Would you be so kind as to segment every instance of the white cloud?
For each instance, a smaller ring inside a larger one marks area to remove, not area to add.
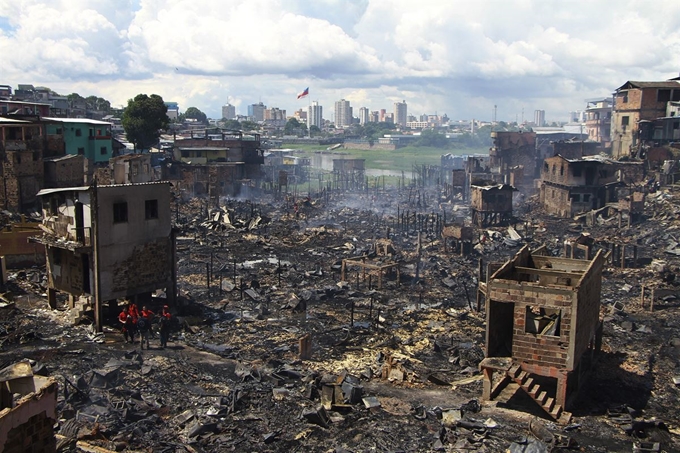
[[[488,118],[495,103],[500,113],[513,120],[518,110],[546,109],[548,118],[561,119],[571,110],[583,108],[585,98],[606,96],[628,79],[659,80],[677,75],[680,65],[680,2],[611,2],[463,1],[458,2],[389,0],[231,0],[219,2],[208,0],[52,0],[0,0],[0,53],[3,57],[2,83],[34,83],[69,92],[83,89],[121,104],[139,92],[156,93],[183,106],[196,106],[216,117],[227,100],[244,112],[248,104],[260,101],[292,111],[307,105],[294,95],[308,85],[312,96],[331,113],[334,100],[349,98],[357,111],[361,107],[392,109],[393,101],[405,99],[410,113],[448,113],[451,117]]]

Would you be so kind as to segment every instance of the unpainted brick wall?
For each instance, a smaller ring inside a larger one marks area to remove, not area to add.
[[[511,283],[492,281],[489,285],[489,300],[509,302],[514,303],[513,340],[512,357],[517,360],[541,365],[561,368],[568,366],[569,353],[568,349],[571,340],[572,316],[571,307],[576,294],[568,290],[549,290],[536,286],[529,286]],[[525,332],[525,323],[527,306],[549,308],[561,310],[560,337],[556,337],[534,334]]]
[[[112,292],[117,293],[152,287],[159,288],[165,287],[171,278],[173,262],[171,240],[168,236],[136,247],[129,257],[120,263],[113,271],[114,276]]]
[[[0,449],[3,453],[51,453],[56,452],[56,440],[53,427],[56,421],[48,417],[45,411],[33,416],[26,422],[9,431],[8,437],[3,448]]]

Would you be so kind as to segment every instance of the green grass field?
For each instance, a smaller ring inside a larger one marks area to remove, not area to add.
[[[456,155],[471,154],[479,153],[484,154],[488,153],[488,149],[461,149],[445,150],[440,148],[418,147],[409,146],[395,150],[364,150],[340,148],[329,152],[339,156],[343,155],[348,158],[365,159],[365,168],[370,169],[400,171],[411,171],[414,164],[423,165],[440,165],[442,155],[449,153]],[[328,152],[325,145],[296,145],[284,143],[281,147],[293,149],[302,151],[302,155],[311,155],[317,152]]]

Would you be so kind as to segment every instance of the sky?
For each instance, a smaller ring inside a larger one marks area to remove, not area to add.
[[[391,112],[395,102],[406,100],[409,115],[446,114],[452,119],[492,120],[495,104],[498,121],[533,120],[534,110],[545,110],[547,121],[566,121],[570,111],[585,109],[587,99],[606,97],[628,80],[665,80],[680,74],[680,1],[666,0],[637,1],[429,0],[87,0],[0,0],[0,84],[46,86],[61,94],[76,93],[104,97],[119,107],[139,93],[158,94],[165,100],[179,102],[181,112],[194,105],[212,118],[221,118],[221,106],[230,102],[239,114],[246,114],[248,105],[259,102],[286,110],[288,115],[316,100],[323,106],[324,118],[331,119],[335,100],[349,99],[357,117],[360,107]],[[309,86],[310,98],[296,100],[296,95]]]

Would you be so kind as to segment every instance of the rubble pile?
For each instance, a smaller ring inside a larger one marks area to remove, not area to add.
[[[291,201],[271,199],[256,203],[227,200],[215,208],[199,198],[178,205],[176,212],[179,300],[171,308],[175,321],[169,347],[161,351],[153,338],[150,351],[124,343],[113,313],[103,335],[95,334],[88,325],[71,325],[63,300],[57,312],[46,308],[42,272],[37,269],[11,274],[13,297],[0,310],[0,364],[30,358],[36,374],[48,374],[60,381],[59,426],[60,451],[97,447],[113,451],[195,452],[200,451],[478,451],[482,452],[623,451],[657,445],[665,452],[677,449],[680,412],[667,410],[679,399],[680,353],[678,296],[671,293],[655,303],[653,312],[641,304],[643,294],[650,300],[649,289],[676,289],[680,284],[679,194],[666,190],[647,195],[646,220],[619,228],[619,222],[569,223],[546,216],[538,208],[526,210],[513,226],[476,229],[472,254],[446,251],[439,231],[465,210],[461,205],[420,201],[437,199],[436,194],[420,197],[394,190],[378,197],[365,193],[346,198],[301,200],[295,213]],[[546,246],[553,255],[562,256],[566,242],[586,232],[593,238],[593,249],[607,251],[609,262],[603,276],[604,355],[580,394],[570,426],[559,426],[545,419],[540,407],[519,392],[505,403],[481,405],[482,384],[478,365],[484,357],[485,313],[475,309],[479,268],[503,262],[525,244]],[[342,267],[348,259],[387,269],[379,275],[373,267]],[[150,308],[158,313],[165,295],[158,293]],[[623,260],[615,255],[613,246],[626,245]]]

